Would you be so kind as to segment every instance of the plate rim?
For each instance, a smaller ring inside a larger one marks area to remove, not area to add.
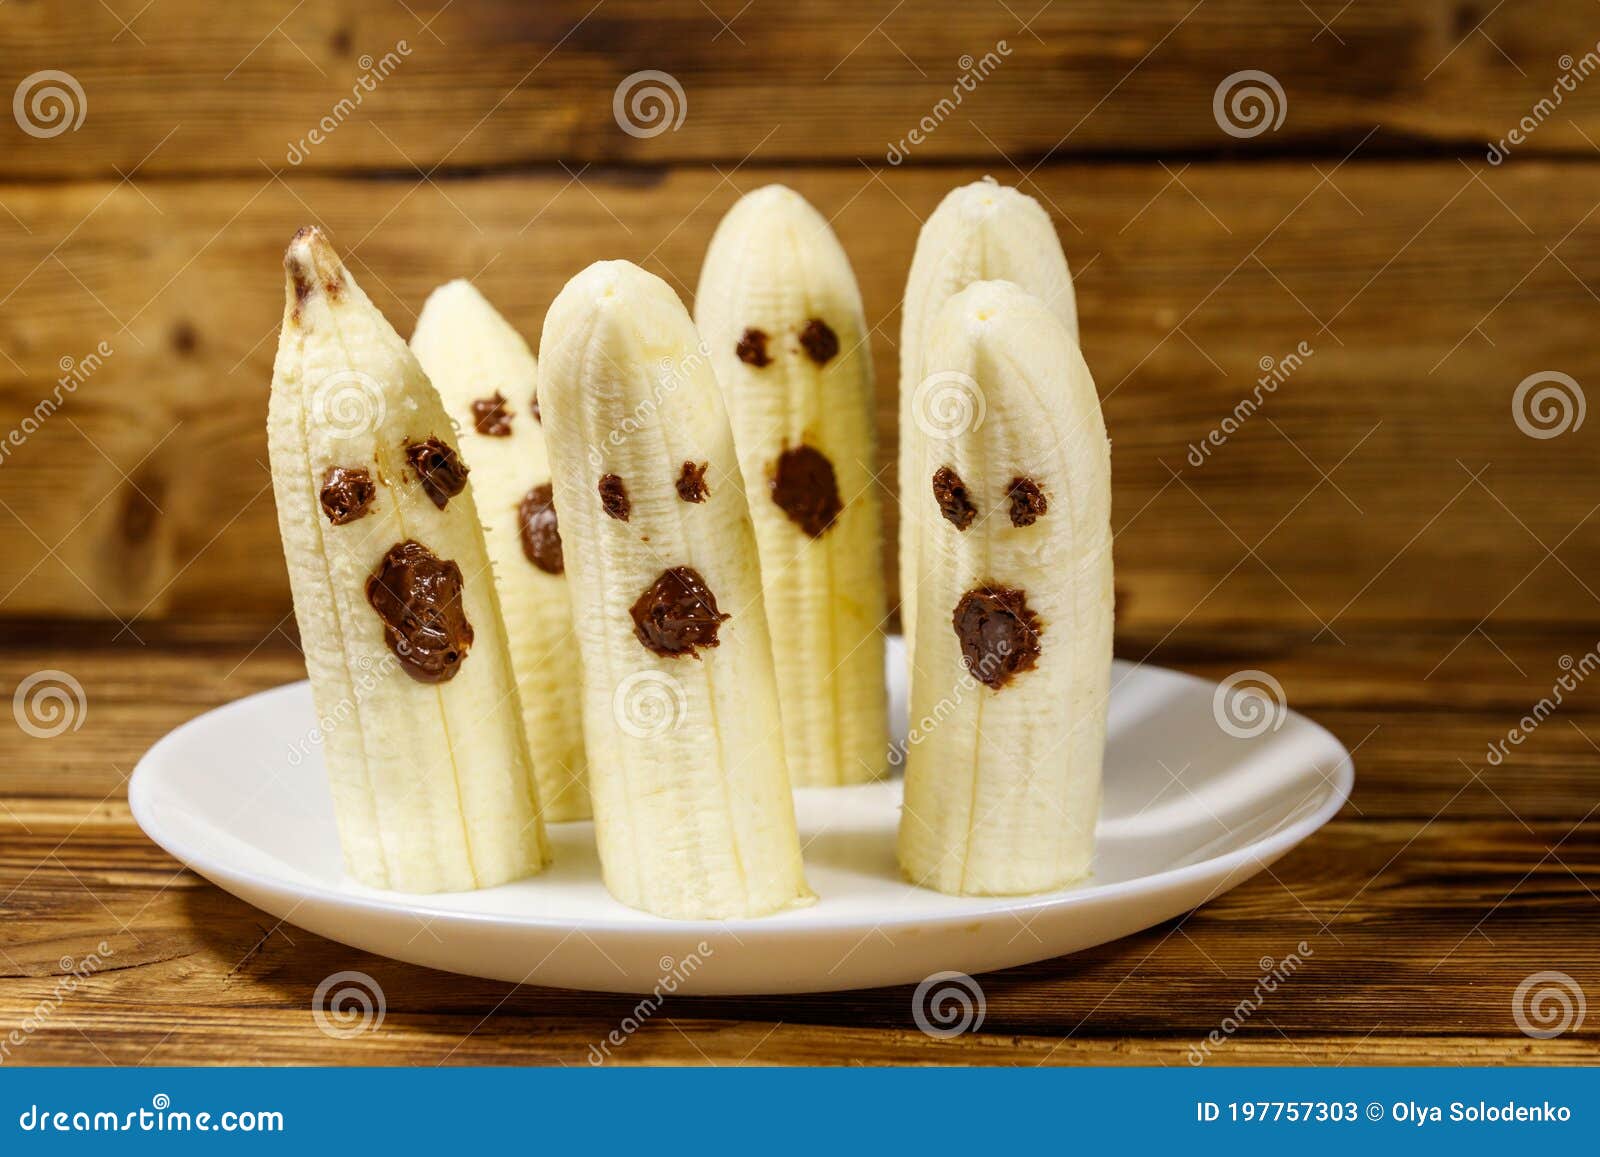
[[[143,833],[181,864],[231,893],[223,879],[267,894],[348,907],[379,918],[424,914],[433,919],[483,929],[516,929],[640,934],[653,931],[738,937],[742,932],[780,939],[806,939],[819,935],[886,926],[885,920],[852,917],[792,924],[774,916],[677,920],[634,909],[627,916],[563,917],[468,911],[432,904],[434,894],[365,895],[315,882],[302,884],[230,864],[209,854],[181,851],[162,837],[162,824],[152,813],[156,764],[166,750],[181,743],[183,735],[213,716],[267,697],[288,694],[309,684],[303,679],[257,691],[204,711],[163,735],[140,758],[129,779],[128,800],[131,814]],[[1317,721],[1286,707],[1285,711],[1341,757],[1324,780],[1332,790],[1317,808],[1268,836],[1206,859],[1126,880],[1090,887],[1077,886],[1038,895],[959,897],[975,904],[903,919],[920,927],[967,924],[997,916],[1079,907],[1134,898],[1149,892],[1169,892],[1194,882],[1227,877],[1248,860],[1268,865],[1316,832],[1341,811],[1354,789],[1354,758],[1338,738]],[[1118,660],[1115,664],[1213,687],[1219,685],[1198,675],[1153,664]],[[537,873],[513,884],[538,881]]]

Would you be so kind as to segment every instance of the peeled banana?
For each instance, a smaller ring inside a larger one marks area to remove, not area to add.
[[[541,340],[539,390],[583,666],[584,721],[597,843],[606,886],[621,902],[668,918],[754,917],[808,902],[783,742],[756,544],[730,427],[709,357],[685,309],[666,282],[625,261],[594,263],[566,284],[547,314]]]
[[[967,387],[957,379],[932,379],[923,362],[930,328],[948,298],[976,280],[1006,279],[1041,298],[1076,344],[1079,335],[1074,291],[1065,256],[1048,214],[1033,198],[987,178],[950,191],[925,223],[919,235],[903,301],[900,348],[899,459],[899,492],[902,504],[916,497],[916,488],[926,472],[912,454],[919,427],[936,431],[962,421],[974,401],[963,396]],[[901,614],[912,681],[917,673],[913,624],[917,619],[916,521],[903,515],[900,522],[899,555]]]
[[[545,820],[585,819],[590,815],[580,715],[580,681],[562,548],[535,388],[537,365],[524,340],[469,281],[455,280],[433,291],[424,306],[410,345],[460,430],[457,448],[473,472],[473,487],[484,528],[520,698],[523,726],[536,771]]]
[[[319,229],[298,232],[286,252],[286,303],[269,402],[269,452],[279,523],[347,869],[365,884],[409,892],[463,891],[513,880],[538,870],[547,858],[537,792],[481,526],[449,417],[410,350],[355,282]]]
[[[881,508],[875,476],[874,383],[867,329],[856,279],[844,251],[825,219],[795,191],[773,184],[746,195],[723,218],[708,249],[696,296],[696,318],[725,397],[759,546],[766,608],[772,636],[788,766],[795,786],[824,786],[869,781],[883,772],[887,753]]]
[[[936,434],[914,426],[909,450],[926,471],[905,491],[904,508],[916,551],[908,573],[922,583],[914,624],[919,672],[913,684],[904,809],[898,839],[899,862],[912,882],[954,894],[1027,894],[1069,884],[1090,872],[1099,802],[1111,659],[1113,610],[1109,446],[1093,381],[1075,341],[1050,305],[1008,282],[977,282],[949,299],[925,334],[923,365],[929,374],[960,376],[980,388],[983,421]]]

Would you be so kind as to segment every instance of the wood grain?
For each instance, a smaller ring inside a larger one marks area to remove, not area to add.
[[[1554,966],[1587,976],[1597,963],[1589,877],[1599,848],[1592,828],[1489,820],[1390,821],[1343,818],[1268,873],[1185,918],[1086,953],[985,976],[985,1033],[962,1049],[937,1047],[914,1031],[907,988],[798,997],[680,999],[611,1058],[622,1064],[691,1060],[691,1048],[722,1060],[1095,1061],[1178,1064],[1250,994],[1266,964],[1297,953],[1301,966],[1213,1053],[1225,1064],[1310,1058],[1577,1060],[1593,1033],[1547,1043],[1522,1039],[1511,1016],[1511,994],[1525,975]],[[370,1063],[523,1060],[588,1064],[588,1048],[630,1013],[634,998],[499,984],[437,973],[362,954],[282,925],[173,865],[133,827],[122,804],[36,805],[12,799],[0,828],[6,874],[19,880],[5,900],[6,940],[0,967],[0,1023],[18,1022],[55,993],[74,964],[97,952],[102,967],[69,989],[21,1056],[30,1063],[97,1062],[96,1048],[115,1061],[202,1062],[223,1060],[245,1040],[258,1039],[260,1060]],[[348,968],[371,974],[387,994],[387,1021],[369,1040],[332,1046],[311,1021],[311,994],[323,977]],[[1426,1050],[1398,1042],[1416,1033],[1432,1037]],[[765,1039],[778,1021],[786,1035]]]
[[[1168,0],[1132,5],[1114,0],[1018,5],[950,1],[858,5],[841,0],[663,5],[642,0],[467,0],[396,7],[388,0],[343,0],[294,8],[241,4],[220,22],[203,0],[166,0],[119,16],[111,6],[8,4],[0,12],[11,74],[64,69],[80,83],[87,112],[79,130],[43,140],[18,136],[0,156],[0,174],[33,176],[256,172],[262,165],[329,171],[499,167],[548,163],[738,162],[756,149],[763,160],[885,158],[897,142],[913,161],[1027,161],[1046,156],[1345,150],[1380,124],[1379,151],[1438,149],[1481,155],[1555,90],[1563,55],[1583,57],[1597,39],[1585,6],[1518,2],[1279,3],[1275,0]],[[1237,70],[1266,71],[1281,85],[1286,112],[1278,130],[1242,141],[1221,131],[1212,109],[1218,84]],[[645,138],[620,131],[612,100],[623,79],[643,69],[670,74],[682,90],[680,127]],[[1600,93],[1579,85],[1545,115],[1520,154],[1589,154],[1600,135]],[[926,116],[934,126],[922,144],[903,145]],[[304,145],[324,117],[334,126],[324,143]]]
[[[1291,703],[1329,726],[1356,753],[1357,785],[1351,802],[1329,827],[1259,877],[1188,916],[1093,951],[982,977],[987,1013],[981,1033],[942,1043],[915,1031],[908,988],[798,997],[675,999],[605,1061],[618,1064],[765,1063],[1185,1064],[1253,989],[1264,959],[1300,955],[1303,966],[1208,1057],[1212,1064],[1586,1063],[1596,1058],[1593,1026],[1544,1042],[1524,1037],[1511,1015],[1511,994],[1526,975],[1553,968],[1586,978],[1599,966],[1600,830],[1592,822],[1600,710],[1581,689],[1500,766],[1486,765],[1480,749],[1522,715],[1570,639],[1558,629],[1503,633],[1494,640],[1373,629],[1340,643],[1296,633],[1211,631],[1189,625],[1168,639],[1124,632],[1119,649],[1217,679],[1245,664],[1271,670]],[[634,1008],[632,998],[507,985],[446,975],[353,951],[273,920],[180,867],[138,832],[125,803],[125,776],[148,742],[203,708],[300,675],[298,656],[286,632],[252,638],[250,623],[197,620],[152,624],[141,644],[104,623],[18,623],[0,655],[0,687],[46,664],[66,669],[86,690],[81,727],[51,739],[14,740],[0,769],[0,1026],[39,1023],[6,1063],[229,1063],[246,1052],[263,1063],[592,1063],[591,1049]],[[312,994],[323,977],[347,968],[368,972],[387,993],[382,1028],[346,1041],[323,1036],[311,1015]],[[104,964],[80,982],[66,977],[93,952]]]
[[[1599,690],[1569,689],[1550,718],[1527,725],[1564,672],[1600,645],[1600,491],[1592,419],[1552,438],[1525,434],[1512,398],[1534,374],[1600,381],[1592,324],[1600,307],[1600,80],[1557,87],[1598,46],[1590,9],[1525,0],[1308,0],[896,4],[477,0],[233,5],[224,19],[197,0],[76,5],[0,3],[8,76],[65,71],[81,89],[82,124],[53,136],[8,129],[0,179],[0,692],[43,670],[63,670],[84,689],[76,727],[50,739],[10,731],[0,761],[0,1062],[7,1064],[586,1064],[634,999],[473,981],[370,956],[277,922],[186,871],[138,832],[126,804],[126,778],[148,745],[195,713],[302,675],[265,468],[264,404],[282,299],[280,250],[297,225],[320,221],[401,332],[439,281],[471,276],[530,338],[564,280],[596,258],[631,257],[691,294],[710,230],[740,193],[772,180],[792,184],[830,215],[856,266],[874,333],[883,485],[892,488],[898,303],[919,225],[947,189],[990,172],[1039,198],[1055,220],[1076,275],[1084,339],[1113,440],[1119,654],[1216,678],[1259,669],[1355,752],[1356,794],[1333,824],[1252,881],[1190,915],[1087,953],[985,976],[982,1031],[944,1042],[916,1031],[909,988],[772,999],[675,999],[612,1055],[615,1064],[1185,1064],[1251,993],[1265,961],[1301,951],[1305,966],[1215,1047],[1208,1064],[1594,1064],[1600,1021],[1543,1042],[1517,1028],[1512,993],[1535,971],[1600,976]],[[345,968],[371,973],[388,995],[383,1026],[345,1041],[321,1033],[310,1011],[318,982]],[[1252,137],[1229,134],[1213,106],[1224,79],[1251,69],[1281,86],[1282,124]],[[683,123],[653,136],[627,133],[612,109],[619,84],[642,69],[671,75]],[[1219,446],[1196,450],[1302,341],[1311,352]],[[1538,124],[1503,166],[1482,159],[1525,116]],[[104,943],[103,964],[80,982],[68,972]],[[341,106],[386,52],[383,81]],[[941,108],[970,65],[988,76]]]
[[[1122,630],[1116,648],[1128,660],[1153,662],[1219,680],[1241,669],[1265,669],[1283,685],[1286,702],[1328,726],[1355,755],[1359,787],[1350,815],[1422,822],[1436,815],[1502,821],[1518,816],[1531,823],[1575,820],[1593,805],[1600,757],[1600,685],[1569,695],[1560,712],[1495,766],[1487,753],[1549,691],[1572,640],[1553,631],[1466,636],[1452,631],[1398,635],[1383,627],[1350,634],[1342,642],[1258,631],[1210,630],[1190,623],[1172,635]],[[0,653],[0,688],[14,688],[33,671],[62,667],[83,687],[86,706],[79,728],[46,741],[16,735],[0,783],[0,794],[73,808],[122,795],[134,762],[156,739],[201,711],[304,676],[291,617],[277,627],[243,620],[151,623],[137,641],[112,623],[14,624]]]
[[[1551,440],[1525,436],[1512,417],[1512,393],[1529,374],[1558,370],[1584,382],[1600,368],[1584,323],[1600,302],[1584,274],[1600,266],[1600,167],[1529,163],[1500,169],[1355,160],[1336,170],[1323,163],[1047,166],[1023,184],[1051,209],[1078,275],[1085,348],[1103,396],[1112,437],[1121,623],[1146,632],[1180,623],[1293,626],[1336,638],[1359,623],[1563,623],[1600,628],[1600,542],[1591,519],[1600,504],[1591,424]],[[298,177],[147,185],[0,186],[0,197],[33,232],[0,231],[0,265],[23,272],[0,312],[0,430],[23,428],[70,358],[80,368],[102,340],[111,352],[21,446],[8,444],[0,469],[0,611],[8,615],[115,616],[133,627],[158,617],[250,613],[270,627],[288,608],[264,455],[263,412],[280,304],[278,252],[295,225],[315,219],[330,227],[358,277],[404,333],[430,287],[452,276],[472,276],[525,332],[536,336],[544,309],[566,278],[597,256],[631,256],[691,294],[706,238],[739,192],[776,179],[793,184],[832,215],[862,280],[879,372],[883,481],[890,487],[899,295],[920,221],[945,191],[981,169],[746,168],[733,173],[709,169],[486,177],[415,184]],[[1256,388],[1264,358],[1280,362],[1303,342],[1312,352],[1221,448],[1191,452]]]

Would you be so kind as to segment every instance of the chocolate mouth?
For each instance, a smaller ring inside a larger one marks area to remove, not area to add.
[[[732,616],[719,611],[715,597],[698,571],[689,567],[673,567],[665,571],[632,605],[630,612],[639,642],[653,653],[668,657],[697,656],[698,648],[718,646],[720,624]]]
[[[770,486],[773,500],[802,531],[812,538],[819,538],[832,527],[843,507],[833,466],[827,456],[815,448],[803,444],[784,450],[778,459]]]
[[[441,683],[453,679],[474,641],[474,631],[462,607],[463,576],[456,562],[439,558],[430,549],[413,539],[392,546],[366,581],[366,598],[383,623],[385,640],[407,674],[421,683]]]
[[[963,664],[973,677],[993,689],[1001,689],[1020,673],[1034,668],[1039,657],[1042,627],[1035,614],[1028,606],[1025,591],[997,584],[986,584],[968,591],[957,603],[952,618],[961,649]]]

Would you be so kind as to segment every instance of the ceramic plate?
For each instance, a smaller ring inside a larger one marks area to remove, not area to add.
[[[166,735],[139,763],[129,788],[132,813],[149,837],[201,875],[276,917],[354,947],[420,965],[504,981],[632,993],[666,990],[707,994],[798,993],[920,982],[937,971],[979,973],[1072,953],[1146,928],[1203,904],[1270,865],[1337,813],[1351,791],[1354,767],[1332,734],[1291,710],[1228,714],[1218,685],[1165,669],[1118,663],[1114,672],[1102,815],[1093,877],[1072,889],[1022,898],[960,898],[913,887],[898,877],[893,853],[902,789],[897,778],[869,786],[796,792],[808,881],[820,897],[812,907],[755,920],[678,922],[638,913],[609,898],[601,883],[589,822],[551,825],[553,866],[534,879],[476,892],[418,897],[366,888],[344,877],[320,751],[304,742],[315,718],[308,683],[289,684],[215,709]],[[898,639],[888,661],[899,734],[904,735],[904,685]]]

